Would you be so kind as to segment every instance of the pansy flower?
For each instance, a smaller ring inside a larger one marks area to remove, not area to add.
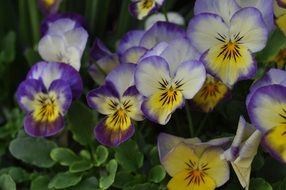
[[[169,43],[165,50],[158,56],[151,56],[143,59],[138,63],[135,75],[136,86],[138,90],[145,98],[145,99],[142,105],[142,110],[145,116],[149,119],[160,124],[165,125],[169,120],[173,112],[178,108],[183,106],[186,99],[191,99],[197,93],[204,83],[206,75],[205,69],[202,63],[196,60],[198,56],[197,52],[195,49],[186,38],[181,38]]]
[[[257,153],[257,150],[259,146],[261,140],[262,134],[259,130],[255,130],[255,128],[246,122],[244,118],[241,115],[239,122],[236,134],[233,140],[232,144],[230,148],[224,152],[225,158],[226,160],[230,161],[231,164],[239,180],[242,187],[248,189],[249,187],[251,169],[251,165],[254,158]]]
[[[222,82],[231,87],[236,81],[253,77],[256,71],[256,64],[251,54],[259,51],[264,48],[265,44],[266,44],[268,32],[265,25],[260,12],[255,8],[242,8],[233,14],[228,24],[220,15],[209,13],[202,13],[197,15],[190,21],[187,34],[192,41],[195,47],[203,54],[201,58],[205,65],[208,72],[222,80]]]
[[[89,92],[87,96],[88,105],[92,108],[96,110],[100,113],[107,116],[101,120],[94,130],[96,139],[101,143],[108,146],[117,146],[123,142],[129,139],[134,133],[135,129],[133,124],[133,120],[138,121],[143,120],[143,115],[140,109],[142,97],[137,90],[134,85],[134,73],[136,65],[132,64],[121,64],[112,71],[112,72],[107,75],[106,80],[104,85],[96,89]]]
[[[132,0],[131,4],[129,6],[129,11],[132,15],[140,20],[141,20],[148,15],[156,11],[161,7],[164,2],[164,0]]]
[[[147,18],[145,22],[145,29],[147,30],[153,26],[153,24],[154,24],[159,21],[167,21],[166,18],[166,16],[162,13],[155,13]],[[168,12],[167,14],[168,22],[183,26],[185,25],[185,21],[183,17],[183,16],[178,13],[174,12]]]
[[[267,75],[260,80],[255,84],[253,86],[250,93],[247,98],[247,109],[252,123],[256,128],[262,132],[263,136],[262,140],[263,144],[272,155],[279,160],[286,163],[286,147],[285,143],[286,139],[286,95],[286,72],[281,70],[275,69],[271,69],[267,74]]]
[[[216,79],[210,75],[207,75],[206,80],[203,86],[199,91],[194,97],[192,100],[193,103],[197,106],[203,111],[205,112],[209,112],[213,110],[218,103],[227,95],[228,89],[226,85],[221,82],[221,81]]]
[[[75,69],[68,65],[63,63],[52,63],[40,62],[32,67],[25,81],[20,84],[17,90],[16,95],[17,101],[19,105],[26,114],[24,121],[24,128],[27,134],[31,136],[51,136],[57,134],[64,126],[64,117],[72,101],[73,97],[76,98],[80,95],[82,88],[82,82],[79,74]]]
[[[213,190],[217,187],[222,186],[229,178],[229,167],[227,161],[222,158],[223,150],[220,145],[230,142],[228,138],[218,139],[211,141],[213,142],[200,143],[200,140],[196,138],[190,139],[185,139],[180,138],[176,139],[176,137],[170,135],[164,134],[160,134],[158,138],[158,144],[159,154],[164,157],[161,157],[161,162],[167,172],[172,178],[169,182],[167,186],[169,190],[198,190],[202,189],[207,190]],[[171,137],[171,141],[171,145],[169,141],[169,137]]]
[[[69,18],[61,18],[54,21],[48,23],[48,29],[45,35],[41,39],[39,43],[38,49],[39,53],[44,60],[47,61],[57,62],[61,62],[72,65],[78,72],[81,64],[81,58],[87,42],[88,35],[86,31],[83,27],[80,27],[76,20],[73,20]]]
[[[104,82],[106,75],[110,73],[114,68],[118,66],[119,62],[119,57],[117,53],[113,53],[105,46],[101,40],[97,38],[94,42],[90,51],[90,55],[88,71],[89,74],[92,78],[97,84],[102,85]]]
[[[38,5],[40,9],[43,13],[44,14],[52,14],[57,12],[59,8],[60,4],[63,1],[61,0],[38,0]]]

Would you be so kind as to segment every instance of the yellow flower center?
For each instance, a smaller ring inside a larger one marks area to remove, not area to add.
[[[55,3],[55,0],[44,0],[44,4],[47,6],[50,6]]]
[[[146,9],[150,9],[153,5],[154,4],[154,0],[145,0],[142,5],[142,7]]]
[[[188,174],[184,180],[188,180],[188,185],[193,184],[198,185],[198,187],[201,183],[205,183],[206,171],[209,170],[208,165],[209,164],[205,164],[199,165],[197,163],[190,160],[189,159],[189,163],[186,163],[188,172]]]
[[[54,121],[58,118],[60,113],[58,103],[57,105],[56,95],[55,93],[51,93],[47,94],[39,93],[41,94],[36,95],[34,102],[34,107],[33,118],[37,121],[45,122],[45,121],[49,122],[53,122]]]

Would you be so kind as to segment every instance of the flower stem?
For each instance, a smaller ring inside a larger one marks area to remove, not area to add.
[[[166,6],[164,6],[163,9],[163,13],[165,17],[167,23],[168,21],[169,23],[169,18],[168,18]]]
[[[207,113],[204,117],[202,121],[200,123],[198,128],[195,133],[195,136],[199,136],[201,132],[201,131],[205,125],[206,121],[207,122],[209,115],[209,113]]]
[[[190,109],[189,104],[190,103],[186,102],[185,108],[187,116],[188,123],[190,135],[190,137],[193,137],[194,133],[194,131],[192,119]]]

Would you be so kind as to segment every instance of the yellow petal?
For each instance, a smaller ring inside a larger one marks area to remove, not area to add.
[[[183,143],[181,143],[175,147],[172,151],[167,154],[162,163],[166,170],[170,176],[173,176],[179,172],[188,169],[190,164],[193,165],[197,166],[198,162],[198,158],[192,148]]]
[[[265,135],[264,140],[266,144],[271,150],[273,152],[277,155],[279,156],[279,158],[286,162],[286,125],[281,125],[276,127],[275,127],[272,129]]]
[[[200,165],[201,169],[205,171],[206,175],[207,175],[212,178],[215,182],[217,187],[218,187],[224,184],[229,178],[229,166],[226,160],[222,159],[223,151],[224,153],[223,149],[216,147],[210,147],[205,150],[200,159]]]
[[[199,180],[201,181],[198,183],[194,183],[194,181],[190,182],[190,179],[188,178],[189,172],[188,170],[183,170],[175,175],[169,182],[167,186],[168,188],[168,190],[214,190],[216,186],[216,185],[213,179],[206,175],[203,176],[203,180]]]
[[[283,33],[286,35],[286,14],[285,14],[281,16],[276,20],[276,23]]]

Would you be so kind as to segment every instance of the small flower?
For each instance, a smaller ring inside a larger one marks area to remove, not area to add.
[[[249,186],[251,169],[251,165],[254,158],[257,153],[257,150],[259,146],[261,139],[262,135],[260,131],[255,129],[254,127],[247,123],[246,122],[242,116],[241,115],[239,122],[237,130],[236,135],[231,146],[228,150],[226,150],[224,154],[226,160],[230,161],[233,168],[239,180],[242,187],[247,189],[248,190]]]
[[[72,65],[78,72],[81,64],[81,58],[87,42],[88,35],[86,31],[83,27],[79,27],[76,21],[69,18],[61,18],[55,21],[48,24],[48,29],[46,33],[42,38],[39,43],[38,49],[41,56],[44,60],[48,61],[57,62],[61,62]]]
[[[81,80],[79,74],[71,66],[61,63],[49,63],[41,62],[33,66],[27,77],[27,79],[20,84],[17,90],[16,95],[17,101],[19,105],[26,114],[24,121],[24,128],[27,134],[31,136],[51,136],[60,132],[64,125],[64,117],[72,101],[73,97],[78,97],[82,86]]]
[[[61,0],[38,0],[38,5],[40,9],[43,13],[44,14],[52,14],[57,12],[59,8],[60,4],[63,1]]]
[[[221,156],[223,153],[223,149],[218,146],[229,142],[229,138],[218,139],[205,143],[201,143],[199,139],[195,138],[191,139],[185,139],[166,134],[160,134],[158,138],[158,149],[162,164],[168,173],[172,178],[167,185],[169,190],[197,190],[201,189],[208,190],[212,190],[218,187],[223,185],[229,178],[229,167],[227,161],[221,158]],[[170,137],[171,143],[169,140]]]
[[[156,11],[161,7],[164,2],[164,0],[132,0],[132,2],[129,6],[129,11],[132,15],[140,20],[141,20],[148,15]]]
[[[236,81],[250,78],[256,73],[256,64],[251,54],[259,51],[264,48],[265,44],[266,44],[268,32],[260,13],[256,8],[243,8],[236,12],[227,24],[221,16],[209,13],[202,13],[197,15],[190,21],[187,32],[195,47],[203,54],[201,58],[205,65],[208,72],[222,80],[222,82],[231,87]]]
[[[247,98],[247,109],[251,120],[253,124],[256,128],[262,132],[263,136],[262,140],[263,144],[272,155],[279,160],[286,163],[286,147],[285,143],[286,139],[286,95],[286,79],[285,81],[286,72],[281,70],[276,69],[272,69],[267,73],[268,74],[255,84],[253,86]]]
[[[199,108],[205,112],[209,112],[213,110],[216,105],[225,97],[228,91],[228,89],[226,85],[225,85],[220,81],[209,75],[208,74],[205,82],[203,86],[199,91],[194,97],[192,100],[196,106],[200,107]]]
[[[204,66],[200,61],[196,61],[198,54],[194,47],[192,47],[187,39],[183,38],[172,41],[161,54],[160,56],[151,56],[143,59],[138,63],[135,75],[136,86],[141,95],[146,97],[142,105],[142,110],[145,116],[149,119],[160,124],[165,125],[169,120],[173,112],[178,108],[183,106],[186,99],[191,99],[197,93],[204,83],[206,75]]]
[[[97,140],[101,143],[108,146],[117,146],[123,142],[129,139],[134,133],[135,129],[132,123],[132,119],[138,121],[143,120],[143,115],[140,109],[141,104],[142,100],[142,96],[138,92],[134,85],[134,73],[136,65],[132,64],[121,64],[112,71],[112,72],[108,74],[104,85],[96,89],[89,92],[87,96],[87,100],[90,107],[107,116],[99,122],[94,131]]]

